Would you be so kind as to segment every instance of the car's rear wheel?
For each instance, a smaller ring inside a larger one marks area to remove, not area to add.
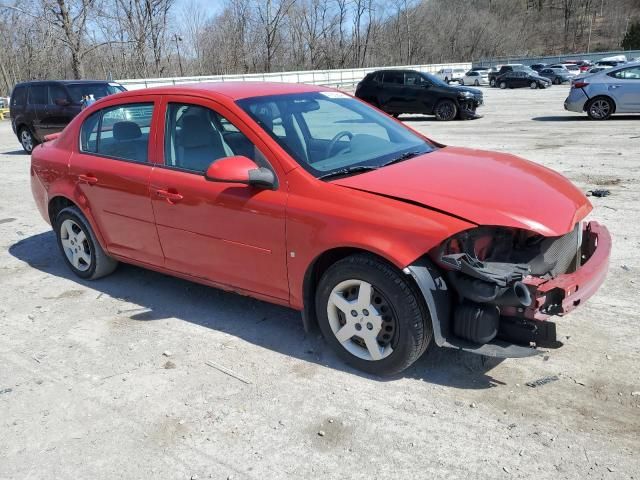
[[[448,77],[445,77],[444,81],[448,84],[449,84],[449,80]]]
[[[32,133],[28,127],[25,126],[20,129],[19,134],[20,142],[23,149],[26,153],[31,154],[34,148],[37,144],[36,140]]]
[[[58,245],[69,268],[78,276],[85,279],[95,279],[111,274],[119,263],[107,255],[97,240],[87,220],[77,207],[69,207],[62,210],[55,219],[55,229]]]
[[[476,87],[480,85],[478,80],[476,79],[474,83],[474,84]]]
[[[489,83],[490,85],[490,87],[494,87],[496,86],[496,82],[495,79],[491,79]]]
[[[394,267],[370,255],[357,254],[338,261],[327,270],[320,281],[316,296],[316,309],[320,327],[324,337],[334,351],[348,363],[354,367],[376,375],[388,375],[400,372],[415,362],[426,349],[433,335],[430,318],[418,291],[408,278]]]
[[[460,85],[463,85],[464,87],[464,79],[461,79],[460,81]]]
[[[456,118],[458,112],[458,108],[456,104],[452,100],[448,99],[443,99],[438,102],[434,109],[434,113],[437,120],[442,121],[448,121],[452,120]]]
[[[507,86],[506,82],[503,81],[499,83],[499,88],[502,89],[506,89],[507,87]]]
[[[530,88],[533,89],[537,89],[538,87],[538,83],[534,81],[533,80],[530,84]]]
[[[553,84],[557,85],[561,83],[560,82],[559,78],[556,77],[553,81]]]
[[[591,119],[596,120],[606,120],[610,118],[613,113],[614,109],[614,105],[612,101],[605,97],[597,97],[588,102],[586,110],[588,115]]]

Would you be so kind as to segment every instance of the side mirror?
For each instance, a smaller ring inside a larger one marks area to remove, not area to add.
[[[69,106],[70,104],[69,100],[67,99],[61,98],[57,98],[59,99],[55,99],[54,102],[57,106]]]
[[[260,167],[252,160],[244,156],[233,156],[219,159],[213,162],[207,169],[205,173],[205,178],[210,181],[217,182],[246,184],[262,188],[274,189],[276,185],[276,180],[272,171],[264,167]]]

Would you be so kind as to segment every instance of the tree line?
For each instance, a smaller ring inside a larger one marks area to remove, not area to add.
[[[640,0],[223,0],[209,4],[192,0],[0,0],[0,92],[8,92],[16,82],[33,79],[70,78],[94,78],[111,79],[206,75],[468,61],[503,55],[540,55],[617,49],[640,14]]]

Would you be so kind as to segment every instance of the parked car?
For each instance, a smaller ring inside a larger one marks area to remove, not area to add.
[[[436,73],[436,77],[437,77],[444,81],[445,83],[449,83],[454,81],[459,82],[463,77],[466,71],[465,69],[461,68],[442,68]]]
[[[580,68],[578,65],[571,63],[559,63],[561,64],[557,64],[551,65],[547,68],[551,68],[555,69],[559,68],[567,71],[569,75],[574,76],[576,76],[580,74]]]
[[[496,81],[497,86],[502,89],[509,88],[513,88],[530,87],[531,89],[544,88],[551,86],[551,81],[547,78],[540,76],[533,70],[527,71],[516,71],[508,72],[497,78]]]
[[[488,85],[489,81],[488,77],[489,71],[487,70],[472,70],[467,72],[460,82],[461,85],[472,85],[476,86],[483,85]]]
[[[357,85],[355,96],[367,102],[396,117],[404,113],[413,113],[431,115],[435,115],[437,120],[452,120],[456,118],[466,119],[477,117],[476,110],[483,102],[483,95],[480,90],[467,87],[449,85],[432,74],[411,70],[380,70],[369,74]]]
[[[547,64],[543,63],[535,63],[537,64],[533,64],[529,67],[533,70],[539,72],[543,69],[547,67]]]
[[[640,63],[628,63],[621,66],[605,70],[583,78],[573,83],[569,95],[564,103],[564,109],[580,113],[585,111],[592,120],[607,120],[615,113],[640,113]]]
[[[521,64],[509,64],[507,65],[503,65],[496,69],[489,72],[488,77],[490,86],[493,87],[497,86],[496,79],[501,76],[509,72],[516,71],[521,71],[529,68]]]
[[[552,84],[570,83],[573,76],[568,73],[568,71],[563,71],[559,69],[546,68],[539,71],[539,76],[546,78],[550,80]]]
[[[11,96],[10,113],[13,130],[26,153],[31,153],[34,146],[42,142],[45,136],[62,130],[80,112],[82,107],[81,102],[84,95],[93,95],[96,100],[115,93],[125,91],[124,87],[114,82],[77,80],[72,81],[34,81],[17,84],[14,89]]]
[[[352,366],[377,375],[400,372],[421,356],[430,344],[499,357],[536,355],[536,346],[558,346],[551,315],[564,315],[593,295],[606,277],[612,240],[606,228],[594,221],[583,222],[592,207],[585,195],[561,175],[539,165],[508,154],[440,145],[345,93],[319,86],[279,83],[229,82],[153,88],[104,98],[81,112],[62,133],[33,150],[30,175],[34,200],[44,220],[52,224],[63,261],[78,278],[89,281],[110,274],[120,261],[302,310],[306,329],[317,323],[328,344]]]

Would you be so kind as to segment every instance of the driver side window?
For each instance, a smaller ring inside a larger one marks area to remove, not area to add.
[[[256,146],[236,127],[228,120],[213,110],[197,105],[177,103],[169,103],[166,116],[165,135],[165,165],[171,167],[196,173],[204,173],[211,163],[221,158],[240,155],[250,158],[260,166],[268,166],[266,159]]]
[[[373,136],[389,141],[389,137],[385,128],[378,124],[366,122],[361,116],[354,111],[350,109],[342,107],[338,103],[327,100],[317,100],[321,108],[307,112],[301,114],[303,118],[312,139],[329,141],[335,138],[339,134],[343,132],[348,132],[354,135],[360,135],[365,134]],[[348,140],[346,137],[342,140]]]

